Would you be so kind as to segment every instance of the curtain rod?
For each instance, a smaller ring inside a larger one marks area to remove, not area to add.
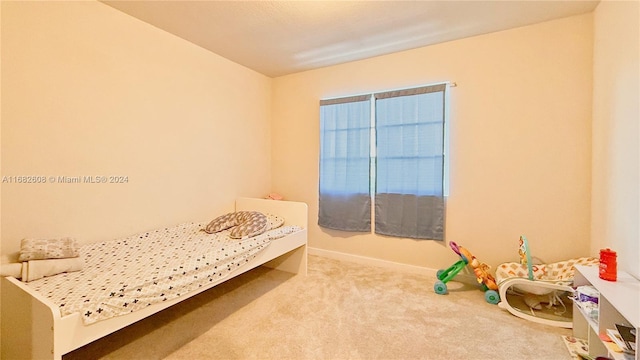
[[[398,91],[403,90],[424,87],[444,84],[450,87],[457,87],[457,82],[445,81],[443,82],[439,82],[428,84],[418,85],[400,88],[383,90],[367,92],[365,93],[345,95],[325,98],[321,98],[320,101],[338,99],[348,97],[354,97],[372,95],[377,93],[386,92]]]

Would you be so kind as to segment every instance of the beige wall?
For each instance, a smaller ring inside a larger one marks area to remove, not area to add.
[[[597,253],[601,248],[610,247],[618,252],[619,266],[640,278],[640,234],[639,230],[640,216],[640,159],[639,155],[640,133],[640,3],[636,1],[602,1],[594,12],[594,79],[593,102],[593,152],[592,237],[591,251]]]
[[[447,81],[456,81],[458,86],[451,89],[451,182],[447,213],[447,239],[466,247],[482,260],[494,266],[504,261],[517,261],[518,236],[525,233],[530,240],[533,254],[547,263],[590,254],[591,118],[593,29],[592,14],[587,14],[359,61],[276,78],[273,87],[273,139],[272,168],[274,189],[287,197],[307,202],[310,210],[310,245],[316,248],[433,268],[448,267],[458,258],[443,242],[423,241],[330,231],[317,226],[318,197],[319,99]]]
[[[0,180],[0,263],[2,259],[1,233],[2,234],[2,186]],[[0,151],[2,148],[2,128],[1,124],[2,114],[2,86],[0,86]],[[0,39],[2,38],[2,6],[0,2]],[[2,157],[0,152],[0,176],[2,172],[2,165]],[[2,79],[1,60],[0,61],[0,84],[2,83]],[[0,56],[2,53],[2,41],[0,40]]]
[[[2,184],[2,256],[15,253],[23,236],[74,236],[85,242],[118,236],[179,221],[208,218],[229,208],[236,195],[260,196],[271,189],[310,205],[310,224],[315,224],[317,216],[318,134],[318,99],[425,84],[449,80],[460,84],[451,91],[451,195],[448,203],[447,238],[469,248],[481,259],[493,265],[516,259],[517,236],[527,234],[534,254],[548,262],[575,256],[595,255],[601,246],[620,247],[627,267],[638,252],[638,202],[625,201],[627,193],[638,197],[638,162],[625,151],[637,144],[638,88],[626,74],[638,66],[636,3],[616,4],[606,1],[595,11],[595,45],[593,13],[277,78],[272,80],[139,21],[98,2],[2,2],[2,175],[85,176],[128,175],[128,184]],[[331,232],[312,225],[309,240],[313,247],[433,268],[446,267],[457,258],[443,243]],[[591,115],[593,94],[593,179],[591,175]],[[590,211],[592,179],[594,207]],[[607,56],[613,51],[625,56]]]
[[[129,176],[127,184],[2,184],[2,256],[11,256],[18,252],[21,238],[72,236],[83,242],[103,240],[184,221],[207,220],[231,209],[236,196],[264,196],[270,189],[270,145],[271,79],[133,18],[99,2],[8,2],[2,1],[2,176],[37,175],[45,177],[115,175]]]

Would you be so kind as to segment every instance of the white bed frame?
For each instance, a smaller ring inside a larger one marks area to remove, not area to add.
[[[61,359],[63,355],[178,303],[213,287],[236,276],[262,265],[293,273],[306,275],[307,267],[307,207],[306,203],[247,198],[238,198],[235,205],[236,211],[245,210],[254,210],[281,216],[285,218],[285,225],[297,225],[303,227],[302,231],[272,241],[269,246],[250,262],[219,281],[174,300],[155,304],[138,311],[87,325],[83,324],[80,313],[62,317],[58,308],[52,301],[34,291],[27,285],[12,277],[2,278],[2,326],[1,330],[2,340],[2,352],[0,358],[5,359]]]

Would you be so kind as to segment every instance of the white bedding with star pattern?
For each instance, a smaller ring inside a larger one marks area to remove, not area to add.
[[[156,303],[174,299],[229,275],[233,271],[252,259],[269,245],[272,240],[303,230],[298,226],[285,226],[270,230],[260,235],[242,239],[230,239],[228,230],[213,234],[202,231],[208,223],[186,223],[142,233],[116,240],[84,245],[79,250],[86,264],[82,271],[61,274],[30,282],[27,284],[58,305],[62,316],[80,312],[86,325],[102,320],[132,312]]]

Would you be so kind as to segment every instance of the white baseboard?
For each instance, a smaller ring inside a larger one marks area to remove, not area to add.
[[[327,250],[310,247],[308,247],[308,255],[314,255],[321,256],[333,259],[347,261],[367,265],[387,268],[400,270],[423,275],[435,276],[438,270],[429,268],[405,264],[384,260],[374,258]]]

